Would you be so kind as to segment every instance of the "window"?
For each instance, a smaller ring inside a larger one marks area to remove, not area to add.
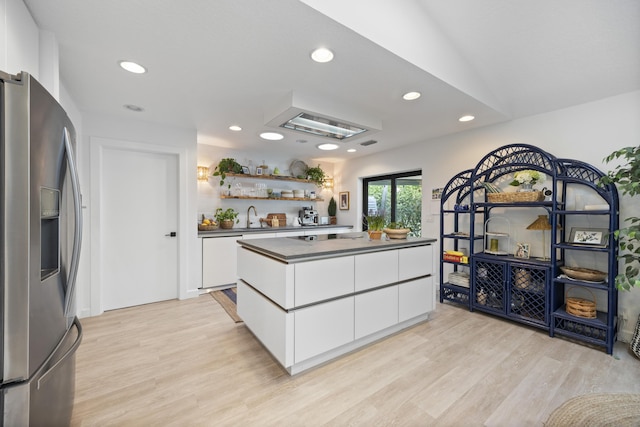
[[[363,230],[367,229],[365,217],[369,215],[381,215],[385,217],[386,223],[393,222],[399,222],[411,229],[410,236],[421,236],[422,184],[421,170],[367,178],[363,179]]]

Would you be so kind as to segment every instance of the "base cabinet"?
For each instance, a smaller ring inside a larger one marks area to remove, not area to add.
[[[431,273],[432,258],[423,259],[420,271],[427,275],[398,281],[398,260],[405,258],[401,253],[408,248],[372,253],[357,254],[319,260],[304,261],[288,264],[242,247],[238,249],[238,313],[246,325],[289,373],[296,374],[425,320],[434,307],[435,295]],[[383,274],[391,281],[380,284],[379,277],[371,278],[369,273],[370,263],[386,259],[386,266],[393,265],[394,274]],[[410,258],[418,253],[431,254],[431,249],[424,251],[411,251]],[[371,279],[375,286],[366,286]]]
[[[354,297],[348,297],[300,309],[294,312],[294,362],[299,363],[318,355],[351,342],[354,338]]]
[[[494,257],[477,255],[473,261],[473,272],[475,280],[475,285],[472,305],[474,309],[516,319],[524,323],[548,329],[549,321],[548,303],[551,273],[551,266],[547,263],[529,263],[509,257]]]

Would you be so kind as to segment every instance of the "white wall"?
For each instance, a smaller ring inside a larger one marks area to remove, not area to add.
[[[0,0],[0,21],[4,25],[0,27],[0,70],[16,75],[19,71],[26,71],[35,77],[39,79],[39,29],[22,0]]]
[[[569,108],[427,141],[384,153],[351,160],[335,166],[336,186],[335,191],[350,191],[352,208],[348,211],[338,211],[338,221],[360,227],[359,217],[362,210],[362,177],[422,168],[423,174],[423,190],[428,197],[432,188],[442,187],[456,173],[474,167],[481,158],[490,151],[501,146],[514,143],[524,143],[534,145],[558,157],[575,159],[591,164],[605,172],[611,169],[613,165],[604,164],[602,159],[613,151],[626,146],[637,146],[640,139],[640,91],[629,93]],[[622,338],[628,340],[640,311],[640,289],[635,289],[630,292],[621,292],[619,298],[619,312],[630,320],[623,325]],[[430,201],[426,196],[423,205],[423,236],[439,237],[439,204]],[[631,199],[627,197],[621,199],[620,219],[636,215],[640,208],[640,198]]]

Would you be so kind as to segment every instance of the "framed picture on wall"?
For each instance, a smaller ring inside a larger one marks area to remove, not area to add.
[[[349,210],[349,193],[350,192],[346,191],[344,192],[340,192],[339,195],[339,206],[340,210]]]

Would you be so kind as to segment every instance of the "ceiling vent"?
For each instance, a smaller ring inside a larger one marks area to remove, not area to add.
[[[274,127],[287,129],[333,140],[344,141],[365,134],[369,135],[381,129],[381,120],[369,117],[361,112],[353,110],[344,105],[324,100],[318,97],[302,96],[297,93],[291,92],[265,115],[265,125]]]
[[[375,140],[370,140],[360,143],[360,145],[365,146],[369,146],[377,143],[377,141]]]

